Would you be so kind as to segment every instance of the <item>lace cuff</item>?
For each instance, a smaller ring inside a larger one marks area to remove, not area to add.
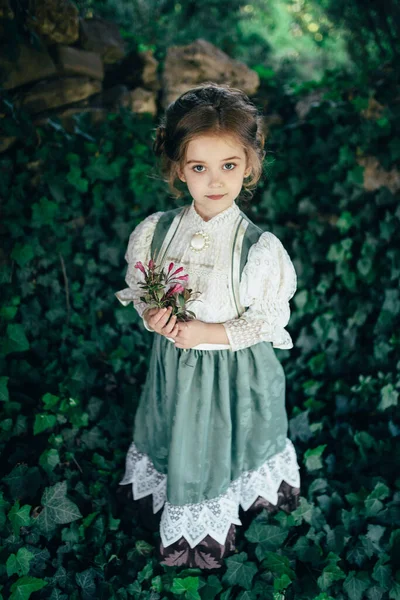
[[[143,290],[138,284],[144,282],[144,276],[140,270],[135,268],[136,262],[140,261],[146,265],[150,259],[150,250],[155,228],[159,219],[163,213],[160,211],[150,215],[146,218],[134,229],[130,235],[127,250],[124,257],[128,264],[125,280],[129,287],[119,291],[114,294],[121,303],[126,307],[131,301],[141,318],[142,317],[144,327],[149,331],[155,331],[149,327],[143,317],[143,312],[148,308],[148,304],[139,299],[143,294]]]
[[[243,270],[240,286],[240,298],[242,305],[249,308],[238,318],[223,322],[233,352],[245,348],[261,341],[271,341],[274,348],[289,349],[294,346],[290,335],[285,328],[290,318],[290,312],[289,301],[294,294],[297,286],[297,279],[295,269],[287,252],[278,238],[270,232],[264,232],[256,243],[250,249],[247,262]]]

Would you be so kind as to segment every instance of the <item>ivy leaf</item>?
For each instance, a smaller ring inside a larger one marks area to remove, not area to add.
[[[34,429],[33,433],[36,435],[47,429],[50,429],[56,425],[57,419],[55,415],[52,415],[45,413],[35,415]]]
[[[10,324],[7,326],[7,330],[6,345],[5,350],[7,353],[14,352],[23,352],[29,349],[30,345],[25,333],[24,327],[20,324],[16,323],[17,324]]]
[[[187,577],[183,578],[176,578],[173,580],[173,584],[171,588],[171,592],[180,595],[186,594],[184,595],[189,598],[188,594],[191,594],[190,598],[194,598],[196,595],[200,598],[198,594],[199,581],[199,577]]]
[[[0,402],[7,402],[9,401],[9,397],[8,384],[9,377],[4,376],[0,376]]]
[[[366,595],[369,600],[381,600],[384,590],[378,586],[374,585],[367,590]]]
[[[324,444],[312,449],[308,449],[304,454],[304,463],[308,471],[314,471],[312,470],[322,469],[323,465],[321,458],[323,452],[327,445],[328,444]]]
[[[389,589],[391,581],[391,567],[388,565],[382,564],[388,560],[388,556],[384,556],[378,560],[373,569],[372,578],[385,590]]]
[[[227,570],[222,580],[230,585],[239,585],[245,589],[250,590],[251,588],[251,583],[254,576],[258,570],[255,563],[246,561],[247,557],[247,552],[242,552],[225,559]]]
[[[289,559],[285,556],[280,555],[276,553],[271,552],[267,552],[267,557],[262,561],[262,566],[271,571],[275,575],[280,576],[284,574],[288,575],[292,581],[295,577],[295,573],[290,567]]]
[[[153,574],[153,567],[151,563],[147,563],[143,569],[137,574],[137,578],[140,583],[151,578]]]
[[[214,600],[215,597],[223,588],[219,579],[216,575],[210,575],[207,579],[205,586],[201,589],[201,595],[203,600]]]
[[[308,502],[306,498],[300,496],[298,508],[291,512],[292,516],[295,520],[295,526],[300,525],[303,521],[303,520],[310,524],[311,524],[313,509],[313,505]]]
[[[329,563],[324,569],[320,577],[317,578],[318,585],[322,591],[327,591],[332,584],[337,581],[346,577],[345,573],[336,565],[333,563]]]
[[[389,598],[392,600],[400,600],[400,584],[396,582],[394,582],[392,587],[389,593]]]
[[[274,590],[278,592],[283,592],[292,582],[290,578],[287,574],[284,574],[279,577],[274,579]]]
[[[395,389],[393,384],[389,383],[381,389],[381,400],[378,405],[378,409],[382,411],[392,406],[397,406],[398,402],[399,392]]]
[[[239,594],[236,598],[236,600],[256,600],[257,596],[256,595],[253,591],[243,591],[239,593]]]
[[[28,600],[32,593],[41,589],[48,584],[46,581],[42,579],[28,576],[23,576],[16,581],[12,584],[11,589],[12,593],[9,600]]]
[[[7,573],[9,577],[14,574],[23,575],[27,575],[29,572],[29,566],[34,554],[27,549],[23,547],[18,550],[17,554],[11,554],[8,559],[6,565],[7,569]]]
[[[31,509],[31,505],[25,505],[21,507],[20,506],[19,500],[17,500],[9,512],[8,517],[11,521],[14,533],[17,536],[19,536],[20,527],[30,525],[31,521],[30,513]]]
[[[245,533],[245,537],[251,542],[260,544],[260,546],[256,549],[261,551],[261,558],[257,553],[258,560],[262,560],[264,552],[270,550],[275,550],[281,547],[287,537],[289,532],[284,530],[280,527],[254,520],[251,524],[247,531]]]
[[[298,439],[303,442],[307,442],[313,435],[309,425],[308,417],[309,413],[309,409],[305,411],[301,412],[294,417],[290,419],[289,424],[290,434],[292,441]]]
[[[153,546],[144,540],[140,540],[136,541],[135,547],[139,554],[143,556],[147,556],[150,555],[153,550]]]
[[[67,487],[67,482],[63,481],[58,483],[51,487],[46,488],[42,496],[41,501],[44,508],[40,513],[37,519],[37,523],[42,531],[48,533],[52,532],[55,528],[57,524],[64,524],[72,522],[82,517],[77,505],[71,501],[66,497]]]
[[[363,571],[355,572],[357,571],[350,571],[343,584],[343,586],[348,595],[350,600],[361,600],[363,594],[370,584],[370,580],[368,576],[367,572]]]

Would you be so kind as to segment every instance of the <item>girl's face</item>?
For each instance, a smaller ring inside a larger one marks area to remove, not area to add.
[[[178,170],[178,175],[181,180],[187,183],[188,189],[196,204],[206,214],[216,214],[229,207],[238,196],[241,190],[244,178],[250,174],[252,168],[246,164],[246,155],[241,145],[232,137],[209,135],[199,135],[188,144],[183,170]]]

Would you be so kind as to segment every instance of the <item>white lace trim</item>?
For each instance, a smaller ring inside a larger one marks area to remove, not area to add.
[[[215,498],[192,504],[174,505],[168,502],[166,492],[167,475],[157,471],[148,455],[139,451],[133,441],[127,451],[125,475],[119,483],[122,485],[132,483],[133,499],[137,500],[151,494],[153,495],[153,513],[164,507],[160,523],[160,533],[163,546],[167,547],[178,540],[183,536],[192,548],[209,535],[221,544],[225,542],[231,523],[241,525],[239,517],[239,503],[246,511],[260,495],[273,504],[277,504],[279,487],[283,480],[293,487],[300,487],[299,469],[295,449],[291,440],[287,438],[284,450],[270,458],[256,470],[246,471],[237,479],[233,481],[225,493]]]

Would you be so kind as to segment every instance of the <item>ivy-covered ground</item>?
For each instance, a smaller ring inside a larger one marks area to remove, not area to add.
[[[260,94],[274,92],[269,106],[284,117],[269,133],[267,177],[244,210],[259,225],[276,233],[288,250],[298,273],[298,290],[292,302],[291,333],[295,346],[291,351],[276,351],[286,371],[289,429],[301,466],[301,504],[293,514],[260,515],[246,527],[238,528],[237,550],[220,573],[208,574],[197,569],[173,569],[159,565],[154,551],[160,535],[143,528],[126,486],[119,486],[132,433],[133,418],[146,372],[152,335],[144,329],[132,305],[124,309],[113,294],[124,287],[126,264],[123,258],[130,232],[148,213],[176,206],[157,176],[150,145],[155,124],[148,115],[112,114],[105,123],[91,126],[84,116],[77,120],[75,132],[66,132],[58,121],[35,131],[26,115],[16,112],[7,100],[1,105],[9,135],[18,135],[19,142],[0,158],[1,233],[3,241],[1,268],[1,421],[0,568],[3,598],[160,600],[174,598],[210,600],[217,599],[383,600],[400,598],[400,480],[399,476],[400,262],[400,208],[395,166],[400,157],[399,89],[394,70],[388,66],[369,80],[349,81],[332,73],[323,82],[278,94],[272,80],[264,81]],[[309,90],[327,88],[324,98],[300,120],[293,107]],[[382,173],[375,189],[365,190],[367,157],[376,157]]]

